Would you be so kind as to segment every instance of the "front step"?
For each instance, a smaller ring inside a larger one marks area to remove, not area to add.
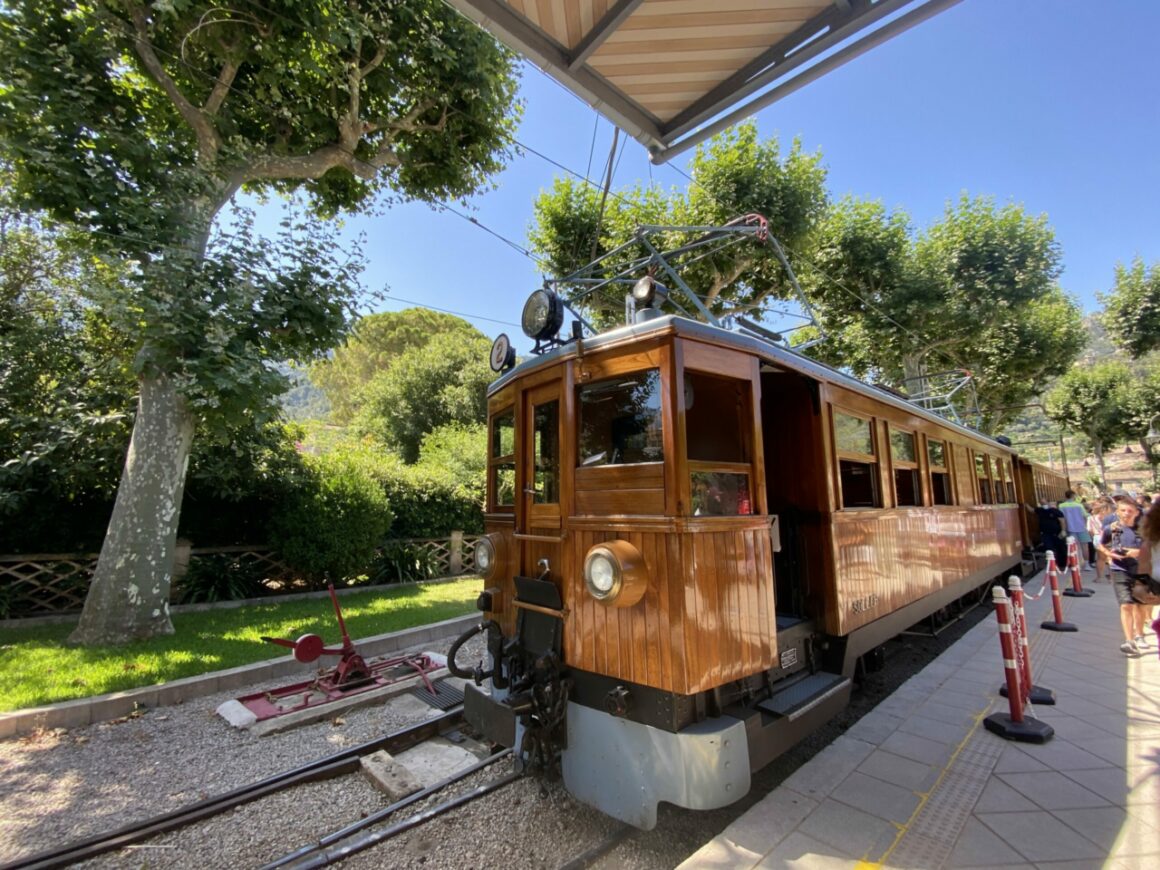
[[[838,714],[848,704],[853,680],[837,673],[819,672],[794,681],[767,699],[748,709],[729,708],[724,712],[745,721],[751,771],[759,770]]]
[[[792,723],[837,694],[844,692],[847,701],[852,680],[839,674],[820,672],[809,676],[778,692],[770,698],[759,703],[758,707],[768,713],[783,717]]]

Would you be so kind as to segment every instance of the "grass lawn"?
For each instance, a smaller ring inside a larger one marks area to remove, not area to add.
[[[72,648],[64,643],[74,626],[70,624],[0,630],[0,712],[8,711],[153,684],[287,655],[289,650],[260,641],[262,635],[294,639],[306,633],[320,634],[329,646],[339,646],[341,637],[329,597],[309,600],[284,601],[274,600],[253,606],[172,615],[175,635],[114,647]],[[453,618],[472,611],[481,586],[478,577],[449,582],[409,585],[387,590],[372,590],[340,596],[340,603],[352,640]]]

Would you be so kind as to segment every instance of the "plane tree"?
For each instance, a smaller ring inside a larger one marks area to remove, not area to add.
[[[363,404],[363,390],[375,377],[388,369],[405,351],[424,346],[437,335],[451,332],[465,342],[472,342],[484,336],[468,322],[457,316],[422,308],[410,308],[402,311],[373,313],[359,319],[345,342],[326,358],[312,364],[309,377],[325,391],[331,407],[330,420],[338,424],[349,424]]]
[[[1099,319],[1114,344],[1137,359],[1154,350],[1160,350],[1160,261],[1147,268],[1142,258],[1136,257],[1130,265],[1118,264],[1115,269],[1113,288],[1106,294],[1099,294],[1105,308]]]
[[[665,189],[655,185],[605,191],[579,180],[561,176],[536,199],[529,239],[532,250],[541,255],[547,270],[559,278],[627,243],[623,256],[608,261],[609,266],[646,253],[642,246],[631,244],[640,225],[679,226],[717,226],[752,212],[767,217],[772,235],[791,248],[804,243],[826,206],[825,173],[820,154],[806,153],[797,140],[784,150],[776,138],[760,139],[753,121],[734,127],[698,147],[690,165],[692,180],[686,185]],[[740,244],[718,250],[682,271],[683,277],[716,316],[740,311],[759,317],[763,303],[788,296],[791,290],[784,269],[767,246]],[[563,288],[566,295],[602,326],[623,318],[624,288],[586,295],[583,287]],[[696,238],[700,233],[672,232],[655,241],[667,250]]]
[[[512,56],[439,0],[245,0],[225,7],[195,0],[102,0],[80,5],[59,0],[8,0],[0,10],[0,159],[11,166],[19,202],[86,230],[94,252],[130,265],[132,291],[98,299],[111,320],[132,339],[140,399],[112,518],[74,643],[116,643],[172,631],[167,603],[181,499],[194,432],[230,420],[261,422],[286,384],[273,363],[308,359],[341,340],[357,290],[358,261],[335,249],[318,220],[407,198],[439,200],[477,192],[503,164],[517,113]],[[263,241],[246,218],[218,219],[242,189],[259,195],[298,194],[308,211],[289,221],[284,237]]]
[[[1105,448],[1120,442],[1130,436],[1133,425],[1132,402],[1133,376],[1129,367],[1120,361],[1109,361],[1091,365],[1076,365],[1059,378],[1046,396],[1047,415],[1064,428],[1085,436],[1091,445],[1098,464],[1102,486],[1106,487]]]
[[[834,206],[823,221],[799,271],[830,338],[810,351],[834,364],[912,392],[929,376],[952,368],[970,371],[982,414],[980,427],[990,432],[1013,416],[1013,408],[1036,397],[1051,379],[1063,373],[1082,350],[1085,342],[1081,313],[1058,284],[1060,252],[1045,216],[1034,216],[1018,205],[997,206],[989,197],[964,197],[948,206],[940,220],[917,234],[902,211],[887,212],[881,203],[845,198]]]

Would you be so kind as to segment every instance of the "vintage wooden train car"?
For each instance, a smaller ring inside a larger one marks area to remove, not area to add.
[[[559,757],[565,785],[576,798],[646,830],[654,826],[658,801],[701,810],[726,805],[748,792],[752,773],[839,711],[848,699],[858,660],[903,630],[1008,571],[1018,571],[1028,538],[1027,517],[1035,488],[1058,484],[1049,471],[1021,460],[1010,447],[766,340],[668,314],[567,343],[511,369],[490,387],[486,535],[475,552],[488,589],[480,597],[491,660],[473,671],[478,683],[491,677],[491,690],[469,687],[465,704],[472,723],[493,741],[519,746],[525,761],[546,764]]]

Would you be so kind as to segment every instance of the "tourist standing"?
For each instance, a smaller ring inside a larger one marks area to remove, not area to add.
[[[1110,562],[1113,587],[1120,610],[1121,624],[1125,640],[1119,648],[1127,656],[1136,657],[1150,644],[1144,633],[1147,618],[1150,614],[1151,608],[1136,602],[1131,593],[1133,578],[1138,572],[1141,545],[1142,541],[1137,529],[1140,512],[1135,500],[1127,496],[1116,498],[1116,519],[1105,528],[1098,548]]]

